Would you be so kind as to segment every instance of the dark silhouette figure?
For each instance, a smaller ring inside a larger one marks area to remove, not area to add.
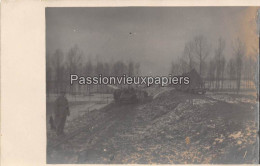
[[[54,118],[55,126],[57,135],[63,135],[64,133],[64,128],[67,116],[69,116],[70,115],[68,101],[66,97],[65,96],[65,92],[62,92],[60,96],[56,99],[55,103],[56,109],[55,107]]]
[[[56,130],[56,128],[53,117],[51,115],[49,121],[49,122],[51,130]]]

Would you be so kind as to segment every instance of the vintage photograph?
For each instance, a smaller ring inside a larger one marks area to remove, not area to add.
[[[46,133],[47,140],[46,159],[46,164],[255,164],[259,163],[259,97],[258,93],[259,83],[259,7],[45,7],[46,53]]]

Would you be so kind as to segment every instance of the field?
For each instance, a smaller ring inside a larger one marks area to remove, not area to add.
[[[257,138],[258,128],[258,117],[256,97],[248,94],[206,93],[206,95],[196,95],[180,92],[173,89],[163,89],[162,93],[158,93],[151,102],[134,104],[116,104],[111,101],[110,103],[100,109],[96,109],[92,111],[86,111],[81,115],[69,120],[65,127],[65,131],[66,135],[62,137],[57,137],[54,131],[51,131],[48,126],[47,135],[47,163],[63,163],[126,164],[183,164],[187,163],[192,164],[226,164],[230,163],[235,164],[252,164],[258,162],[258,142]]]

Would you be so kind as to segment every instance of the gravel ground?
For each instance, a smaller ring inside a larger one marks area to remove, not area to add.
[[[258,143],[257,130],[258,122],[257,104],[254,97],[249,95],[219,94],[193,95],[172,90],[162,93],[149,103],[121,105],[113,103],[99,110],[88,112],[78,118],[68,122],[65,127],[66,136],[58,138],[53,131],[47,130],[47,163],[69,163],[122,164],[183,164],[187,163],[192,164],[208,164],[212,163],[217,164],[253,164],[258,162]]]

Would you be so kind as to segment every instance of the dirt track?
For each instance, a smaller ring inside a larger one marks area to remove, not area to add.
[[[151,102],[142,104],[128,105],[120,105],[112,104],[102,110],[94,111],[88,113],[78,119],[67,124],[65,128],[66,136],[58,139],[52,131],[48,131],[48,146],[47,163],[95,163],[104,164],[108,163],[119,164],[125,164],[130,163],[143,164],[160,163],[158,164],[197,163],[215,163],[219,164],[230,163],[256,163],[258,160],[258,147],[256,139],[257,138],[256,107],[255,99],[251,96],[231,95],[209,95],[203,96],[187,94],[173,90],[162,94],[157,98]]]

